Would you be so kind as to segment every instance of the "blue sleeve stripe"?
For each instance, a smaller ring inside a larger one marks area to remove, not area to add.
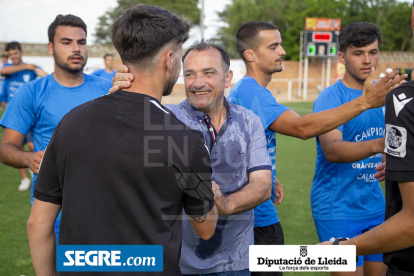
[[[272,166],[270,165],[262,165],[264,166],[259,166],[248,169],[247,172],[249,174],[255,171],[262,170],[272,170]]]

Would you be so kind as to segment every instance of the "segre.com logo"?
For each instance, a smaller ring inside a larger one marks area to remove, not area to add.
[[[60,272],[105,272],[139,271],[143,272],[150,271],[163,271],[163,247],[160,245],[57,245],[56,256],[56,269]]]

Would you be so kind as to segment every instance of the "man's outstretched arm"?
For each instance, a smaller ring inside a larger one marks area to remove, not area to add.
[[[9,75],[22,71],[26,70],[35,71],[36,74],[40,77],[42,77],[48,75],[48,73],[47,73],[38,67],[34,64],[22,64],[24,63],[17,65],[11,65],[2,67],[1,71],[1,75]]]
[[[36,74],[40,77],[42,77],[48,75],[48,73],[44,71],[40,68],[39,69],[38,67],[34,70]]]
[[[50,276],[54,276],[56,272],[56,238],[54,228],[54,224],[62,205],[59,205],[48,202],[41,201],[35,198],[32,207],[30,216],[28,220],[27,227],[31,256],[33,265],[36,275]]]
[[[336,108],[300,116],[295,112],[291,110],[285,111],[268,127],[273,131],[290,136],[300,138],[305,140],[323,134],[340,126],[349,121],[368,109],[380,107],[384,105],[386,95],[408,76],[407,74],[399,75],[397,69],[376,83],[373,83],[374,68],[373,67],[371,73],[365,82],[363,94],[359,97]]]
[[[1,75],[10,75],[21,71],[28,70],[33,71],[38,67],[34,64],[26,64],[20,63],[22,64],[16,65],[3,66],[1,70]]]

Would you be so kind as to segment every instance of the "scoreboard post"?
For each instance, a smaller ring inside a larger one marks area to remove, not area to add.
[[[309,58],[319,58],[326,59],[327,66],[326,73],[326,87],[330,85],[330,79],[331,59],[337,57],[338,51],[338,38],[341,27],[341,19],[323,18],[305,18],[304,30],[302,33],[303,37],[302,38],[300,58],[300,71],[301,71],[302,66],[302,57],[304,57],[305,64],[304,65],[304,76],[303,99],[306,100],[307,94],[308,66]],[[323,59],[322,67],[321,89],[324,88],[325,61]],[[300,73],[299,82],[300,83],[299,92],[301,94],[301,72]]]

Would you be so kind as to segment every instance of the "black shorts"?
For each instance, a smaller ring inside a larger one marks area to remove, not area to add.
[[[390,268],[389,267],[386,273],[386,276],[414,276],[414,273],[410,272],[402,271],[403,270],[398,270]]]
[[[281,226],[280,222],[277,223],[272,225],[261,227],[255,227],[254,230],[254,244],[257,245],[284,245],[284,238],[282,226]],[[251,275],[254,276],[271,276],[269,275],[275,276],[279,276],[283,275],[282,272],[252,272]]]

